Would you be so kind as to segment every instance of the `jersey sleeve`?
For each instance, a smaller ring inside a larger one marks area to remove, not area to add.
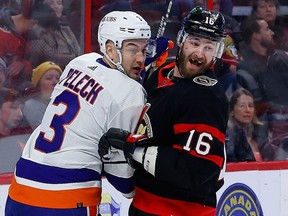
[[[119,191],[127,198],[131,198],[134,194],[134,185],[132,179],[133,174],[134,170],[126,161],[123,151],[118,150],[113,148],[112,158],[108,161],[111,163],[107,163],[103,165],[104,174],[109,182]],[[142,102],[126,107],[116,114],[111,120],[108,125],[108,128],[120,128],[132,132],[134,131],[138,122],[144,105],[143,106],[144,99]]]

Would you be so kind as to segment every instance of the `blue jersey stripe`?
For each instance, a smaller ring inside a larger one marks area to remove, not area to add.
[[[97,172],[93,170],[85,168],[79,169],[74,169],[62,168],[51,166],[36,163],[32,161],[23,158],[19,158],[21,159],[17,162],[16,169],[16,176],[38,182],[50,184],[72,183],[85,182],[90,181],[101,180],[101,175]]]
[[[103,171],[103,175],[105,175],[107,180],[121,192],[126,194],[131,193],[134,189],[134,183],[132,179],[133,178],[123,178],[112,175]]]

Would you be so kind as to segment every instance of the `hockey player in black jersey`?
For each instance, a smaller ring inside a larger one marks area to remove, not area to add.
[[[104,161],[109,160],[110,148],[122,149],[126,155],[128,162],[136,168],[134,175],[136,193],[129,210],[129,216],[147,216],[151,215],[172,216],[213,216],[216,211],[216,193],[223,185],[226,160],[224,144],[225,134],[228,116],[228,101],[211,68],[215,60],[221,57],[224,47],[223,40],[226,35],[224,28],[224,17],[219,13],[197,7],[190,11],[189,15],[184,20],[177,39],[179,50],[175,62],[166,65],[154,72],[144,84],[148,94],[148,109],[139,123],[138,127],[134,133],[115,128],[111,128],[101,139],[99,145],[99,152]]]

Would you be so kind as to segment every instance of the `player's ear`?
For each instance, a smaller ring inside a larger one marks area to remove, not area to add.
[[[109,40],[107,41],[105,47],[106,45],[106,52],[107,54],[113,61],[118,58],[117,50],[114,44],[111,40]]]
[[[105,45],[106,47],[106,51],[109,56],[111,56],[113,52],[114,43],[113,42],[108,40]]]

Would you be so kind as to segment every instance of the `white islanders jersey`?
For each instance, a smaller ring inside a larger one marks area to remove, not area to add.
[[[55,87],[41,124],[31,135],[24,149],[22,156],[16,165],[15,176],[9,191],[9,195],[13,200],[30,205],[49,208],[73,208],[73,207],[98,205],[101,198],[101,177],[103,172],[109,181],[125,196],[129,197],[133,192],[133,186],[131,179],[134,170],[126,163],[112,164],[103,165],[98,154],[98,143],[101,136],[111,127],[121,128],[133,132],[137,124],[145,102],[146,94],[144,88],[136,81],[117,70],[107,67],[100,61],[95,61],[103,58],[99,54],[91,53],[77,57],[68,64]],[[112,161],[125,161],[124,154],[120,151],[114,154]]]

